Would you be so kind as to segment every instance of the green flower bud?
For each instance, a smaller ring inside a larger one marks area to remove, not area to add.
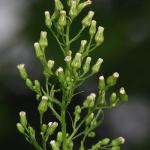
[[[60,82],[63,82],[64,80],[64,72],[62,67],[59,67],[56,71],[56,75],[57,75]]]
[[[46,96],[42,96],[42,99],[38,107],[38,111],[43,114],[44,113],[47,111],[48,107],[48,97]]]
[[[94,12],[93,11],[89,11],[88,15],[82,20],[82,25],[85,27],[87,27],[91,25],[92,19],[94,15]]]
[[[16,124],[16,125],[19,132],[23,134],[25,133],[25,130],[23,126],[19,123]]]
[[[35,140],[35,130],[31,127],[29,127],[29,134],[31,139]]]
[[[90,125],[92,121],[94,118],[94,113],[91,113],[88,117],[85,122],[86,122],[86,125]]]
[[[19,64],[17,67],[19,71],[20,77],[24,80],[26,80],[28,77],[27,70],[26,72],[25,65],[23,64]]]
[[[40,94],[36,94],[36,100],[38,100],[39,101],[41,97],[41,95]]]
[[[92,38],[95,34],[96,32],[96,21],[94,20],[92,20],[90,30],[89,28],[89,33]]]
[[[108,86],[114,86],[116,84],[117,80],[119,77],[119,73],[115,72],[111,77],[110,75],[107,79],[107,82]]]
[[[80,114],[81,112],[81,108],[78,104],[75,108],[75,114]]]
[[[97,126],[97,122],[95,118],[92,119],[94,120],[92,120],[90,125],[93,129],[94,128]]]
[[[48,68],[50,71],[51,73],[53,66],[54,68],[55,61],[53,60],[48,60],[48,65],[47,63],[48,67]]]
[[[63,140],[62,132],[58,132],[57,135],[57,141],[60,146]]]
[[[77,69],[81,67],[82,59],[82,54],[80,53],[76,53],[75,58],[73,60],[71,66],[72,64],[72,67]]]
[[[22,111],[19,113],[20,117],[20,122],[23,127],[26,127],[27,125],[27,123],[26,112]]]
[[[35,80],[34,83],[34,87],[33,88],[35,92],[40,93],[41,89],[40,88],[41,86],[39,81],[37,80]]]
[[[39,43],[34,43],[34,45],[36,56],[41,62],[43,62],[44,56],[44,54],[41,48]]]
[[[49,121],[47,130],[46,135],[48,136],[52,135],[58,126],[58,123],[56,122],[50,122]]]
[[[100,141],[101,146],[102,145],[106,145],[109,144],[110,140],[109,138],[104,138],[104,139]]]
[[[73,0],[67,0],[67,5],[70,6],[71,6]]]
[[[104,40],[104,34],[103,36],[104,28],[100,26],[99,25],[98,30],[95,36],[95,41],[98,46],[101,45]]]
[[[50,29],[52,26],[52,22],[49,11],[45,11],[45,22],[46,26]]]
[[[50,141],[51,146],[53,150],[60,150],[60,149],[57,142],[55,140],[51,140],[53,141]]]
[[[77,6],[77,2],[73,0],[71,3],[71,7],[69,12],[69,16],[70,16],[72,20],[76,17],[78,13]]]
[[[61,1],[59,0],[55,0],[55,10],[60,11],[61,9],[62,11],[64,7]]]
[[[69,56],[66,56],[64,60],[67,64],[70,64],[71,62],[72,58],[69,54]]]
[[[95,138],[95,131],[94,133],[93,131],[89,133],[88,136],[89,137],[93,138],[94,136]]]
[[[42,124],[41,129],[41,130],[44,134],[47,130],[47,125],[46,124]]]
[[[118,146],[125,143],[125,139],[123,137],[119,137],[119,138],[114,139],[111,144],[113,146]]]
[[[88,1],[83,2],[78,5],[78,13],[79,13],[87,6],[93,3],[92,2],[91,0],[86,0]]]
[[[88,96],[87,97],[85,101],[84,100],[83,106],[86,108],[90,108],[94,107],[96,96],[96,94],[94,93],[92,93]]]
[[[120,150],[120,147],[119,146],[115,146],[110,149],[112,150]]]
[[[26,80],[26,85],[29,89],[33,90],[33,85],[32,81],[28,78]]]
[[[66,144],[67,143],[68,150],[72,150],[73,148],[73,144],[72,140],[68,139],[67,140]]]
[[[96,63],[92,68],[92,73],[94,74],[99,72],[101,65],[103,61],[103,59],[101,58],[99,58]]]
[[[117,103],[117,97],[116,93],[112,93],[110,97],[110,103],[112,107],[115,107]]]
[[[101,106],[105,106],[106,102],[105,97],[105,91],[99,91],[99,105]]]
[[[64,28],[65,27],[67,23],[66,16],[66,11],[62,10],[60,12],[60,16],[58,20],[58,25],[62,28]]]
[[[99,90],[103,91],[103,89],[104,91],[106,86],[105,85],[105,81],[104,76],[100,76],[99,79],[99,85],[98,83]]]
[[[87,43],[87,40],[83,40],[82,39],[80,48],[79,52],[82,53],[85,51]]]
[[[42,31],[41,32],[40,38],[39,42],[40,46],[43,50],[48,46],[47,33],[48,32]]]
[[[87,57],[84,65],[83,66],[83,71],[85,75],[90,69],[91,57]]]
[[[120,98],[122,102],[127,102],[128,100],[128,95],[127,95],[125,90],[122,86],[122,89],[121,87],[119,93],[120,91]]]

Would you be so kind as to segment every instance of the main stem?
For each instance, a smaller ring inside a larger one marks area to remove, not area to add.
[[[65,103],[63,100],[61,111],[61,128],[62,132],[63,140],[62,150],[66,150],[67,146],[66,139],[66,108]]]

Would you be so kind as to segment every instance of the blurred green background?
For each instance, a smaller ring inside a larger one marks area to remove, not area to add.
[[[129,95],[129,103],[111,111],[106,113],[104,124],[96,130],[98,137],[115,137],[122,136],[126,138],[126,143],[121,150],[150,150],[150,0],[93,0],[93,5],[89,8],[96,12],[95,18],[98,22],[98,24],[105,27],[105,43],[91,55],[96,59],[100,57],[104,58],[102,73],[98,74],[108,75],[116,71],[120,72],[120,77],[118,87],[124,85]],[[28,1],[22,0],[0,0],[0,149],[5,150],[14,149],[29,150],[33,148],[26,142],[25,143],[24,137],[17,132],[15,125],[18,119],[18,112],[22,110],[26,111],[31,122],[35,127],[38,120],[38,115],[35,109],[37,104],[33,93],[28,90],[20,79],[17,72],[16,66],[20,63],[25,63],[32,78],[42,80],[41,66],[40,65],[34,56],[33,43],[38,40],[40,31],[46,29],[44,25],[44,11],[47,10],[53,11],[53,0],[32,0]],[[50,34],[49,39],[49,47],[47,51],[49,58],[57,60],[57,66],[64,61],[55,41]],[[97,76],[90,78],[80,89],[81,90],[88,91],[76,98],[78,101],[88,94],[87,93],[96,91]],[[72,32],[73,35],[77,32],[80,26],[80,21],[81,15],[75,22]],[[76,43],[72,49],[73,51],[77,51],[79,43]],[[83,11],[83,15],[86,14],[89,9]],[[82,39],[85,39],[87,35],[85,34]]]

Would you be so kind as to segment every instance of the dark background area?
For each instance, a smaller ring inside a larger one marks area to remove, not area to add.
[[[93,5],[89,8],[96,12],[95,19],[97,20],[98,24],[105,27],[105,43],[91,55],[96,59],[100,57],[104,58],[102,70],[98,75],[109,75],[116,71],[120,72],[120,77],[118,87],[124,85],[129,95],[129,103],[119,107],[106,113],[104,123],[101,127],[96,130],[98,137],[109,137],[114,138],[120,136],[125,137],[126,142],[122,149],[123,150],[150,150],[150,94],[150,24],[150,0],[93,0]],[[53,10],[53,0],[33,0],[29,1],[21,0],[0,0],[0,149],[5,150],[14,149],[29,150],[33,148],[25,141],[24,137],[18,133],[15,126],[18,119],[18,115],[19,111],[23,110],[27,112],[29,119],[34,127],[39,120],[36,108],[37,105],[34,94],[27,89],[21,79],[19,78],[16,66],[21,63],[25,63],[32,79],[37,79],[42,80],[41,66],[34,56],[33,43],[38,40],[40,31],[47,29],[44,25],[44,10]],[[49,35],[49,47],[47,50],[48,58],[57,60],[57,65],[63,62],[63,58],[55,40]],[[79,89],[87,92],[78,96],[75,100],[77,101],[82,100],[90,92],[96,91],[97,80],[98,76],[95,76],[90,79]],[[72,32],[73,35],[77,32],[80,26],[80,16],[75,23]],[[71,50],[76,51],[78,43]],[[87,13],[87,11],[83,11],[83,15]],[[85,39],[86,35],[82,37]],[[52,115],[49,116],[53,119]]]

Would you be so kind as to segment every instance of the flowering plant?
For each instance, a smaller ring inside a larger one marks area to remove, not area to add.
[[[128,97],[123,87],[120,88],[119,92],[110,93],[108,101],[106,98],[106,92],[116,84],[119,74],[116,72],[105,79],[103,75],[99,77],[98,86],[99,91],[97,95],[94,93],[89,94],[81,106],[79,105],[75,106],[73,116],[70,116],[72,124],[71,128],[72,132],[68,131],[66,120],[67,110],[69,105],[76,94],[75,91],[86,79],[99,72],[103,61],[103,59],[99,58],[94,65],[91,65],[92,58],[88,55],[103,43],[104,39],[104,28],[100,26],[97,28],[97,22],[93,19],[94,15],[94,11],[89,11],[87,15],[82,19],[81,24],[82,26],[78,33],[73,37],[71,37],[71,29],[73,22],[82,11],[85,8],[93,2],[91,0],[87,0],[83,2],[79,0],[67,0],[67,5],[65,5],[59,0],[55,0],[55,7],[54,12],[51,16],[49,11],[45,11],[45,23],[47,27],[56,40],[63,54],[65,63],[65,67],[59,67],[55,69],[55,60],[47,60],[45,53],[48,43],[47,32],[43,31],[41,33],[39,41],[34,44],[35,53],[37,58],[43,66],[43,73],[45,80],[45,84],[43,87],[38,80],[33,81],[30,79],[24,64],[17,65],[21,77],[25,82],[27,87],[34,92],[35,92],[38,103],[38,110],[40,119],[40,131],[39,135],[29,123],[26,116],[26,112],[22,111],[20,113],[20,122],[17,123],[17,130],[24,135],[26,140],[37,150],[46,150],[50,149],[57,150],[74,150],[74,143],[77,138],[81,139],[79,147],[80,150],[89,149],[87,150],[120,150],[120,145],[124,143],[125,139],[121,137],[111,140],[108,138],[101,139],[95,144],[91,145],[91,147],[87,148],[85,144],[87,138],[94,138],[95,134],[94,130],[103,122],[103,110],[113,108],[120,104],[120,103],[127,102]],[[89,35],[89,41],[85,40],[81,40],[81,44],[77,53],[74,54],[72,50],[72,44],[80,38],[85,29],[88,29]],[[45,114],[50,111],[51,111],[56,118],[58,122],[51,122],[47,123],[44,119]],[[56,78],[59,82],[59,86],[55,83],[50,83],[50,78]],[[56,94],[57,92],[62,93],[61,99],[56,98]],[[52,135],[57,131],[56,137]],[[60,131],[58,131],[58,126],[60,126]],[[41,140],[37,139],[41,135]],[[67,7],[65,12],[64,6]]]

